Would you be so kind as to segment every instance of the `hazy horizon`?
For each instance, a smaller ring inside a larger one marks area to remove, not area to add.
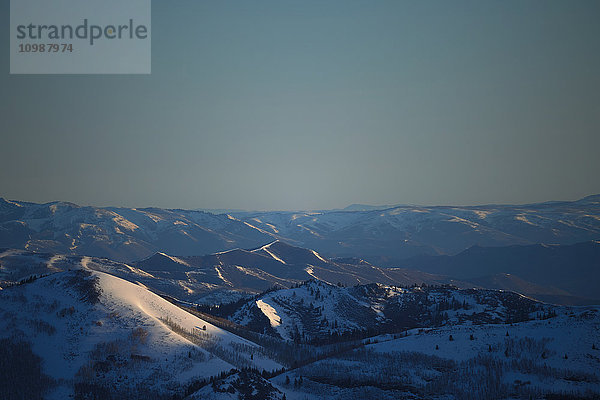
[[[306,210],[341,208],[354,204],[480,205],[485,204],[518,204],[577,199],[600,192],[600,133],[600,1],[531,1],[311,1],[212,2],[184,0],[152,3],[152,74],[148,76],[58,75],[9,75],[9,31],[2,32],[0,43],[0,119],[2,126],[0,197],[31,202],[68,201],[82,205],[195,209]],[[1,21],[9,27],[9,0],[0,0]]]
[[[354,203],[328,208],[292,209],[255,209],[247,208],[199,207],[184,208],[182,207],[161,207],[154,205],[125,205],[105,204],[79,203],[62,199],[46,201],[37,201],[9,198],[0,194],[0,198],[9,201],[42,204],[57,203],[55,202],[72,203],[82,207],[111,208],[134,208],[138,209],[151,208],[173,209],[210,211],[228,210],[234,212],[290,212],[315,211],[342,210],[349,207],[356,206],[377,207],[377,208],[406,206],[439,207],[457,207],[488,206],[498,205],[507,206],[516,206],[549,202],[569,202],[581,200],[587,197],[600,195],[600,193],[594,193],[577,198],[567,199],[552,199],[520,203],[499,202],[481,203],[442,204],[434,203],[429,204],[421,203],[403,203],[381,204]]]

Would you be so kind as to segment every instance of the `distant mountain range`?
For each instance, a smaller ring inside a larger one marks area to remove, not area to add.
[[[152,208],[140,209],[83,207],[70,203],[61,202],[41,204],[8,201],[0,199],[0,247],[18,248],[40,252],[106,257],[120,261],[132,261],[147,257],[158,251],[179,255],[200,255],[236,247],[248,248],[272,241],[271,235],[261,232],[239,220],[224,214],[217,215],[199,211],[168,210]]]
[[[435,207],[403,206],[363,211],[285,212],[234,213],[235,217],[275,237],[303,247],[312,248],[329,257],[357,256],[382,266],[397,266],[402,259],[420,255],[454,255],[473,246],[502,246],[544,243],[549,244],[569,244],[600,239],[600,194],[572,202],[553,202],[525,205],[492,205],[461,207],[445,206]]]
[[[460,207],[395,206],[388,208],[355,205],[343,210],[308,212],[236,212],[220,214],[189,210],[81,207],[71,203],[61,202],[38,204],[0,199],[0,247],[25,249],[33,251],[104,257],[126,262],[137,260],[159,252],[180,256],[202,255],[237,248],[255,248],[278,239],[299,246],[313,249],[328,257],[359,257],[383,266],[398,266],[403,259],[423,255],[454,255],[473,246],[502,246],[538,244],[569,244],[600,239],[600,194],[572,202],[553,202],[525,205],[495,205]]]

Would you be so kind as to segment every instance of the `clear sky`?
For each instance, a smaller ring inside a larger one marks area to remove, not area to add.
[[[40,202],[63,200],[93,205],[183,208],[308,209],[343,207],[352,203],[387,204],[410,203],[437,204],[515,203],[575,199],[600,191],[600,1],[482,1],[384,1],[380,0],[258,1],[153,0],[152,8],[152,76],[9,76],[9,0],[0,0],[0,20],[3,25],[0,41],[0,197]]]

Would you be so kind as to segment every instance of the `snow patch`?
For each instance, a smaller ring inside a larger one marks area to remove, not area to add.
[[[319,254],[315,251],[314,250],[310,250],[318,259],[324,262],[327,262],[327,260],[326,260]]]
[[[281,325],[281,319],[274,308],[270,305],[266,303],[262,300],[258,300],[257,299],[256,304],[258,307],[263,313],[269,319],[271,326],[275,328]]]

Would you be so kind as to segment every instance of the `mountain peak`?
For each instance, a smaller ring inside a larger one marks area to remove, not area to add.
[[[143,266],[147,268],[149,267],[152,268],[153,266],[160,267],[171,267],[175,266],[182,267],[180,266],[190,267],[188,262],[180,258],[173,256],[167,254],[163,252],[157,252],[150,256],[135,263]]]

